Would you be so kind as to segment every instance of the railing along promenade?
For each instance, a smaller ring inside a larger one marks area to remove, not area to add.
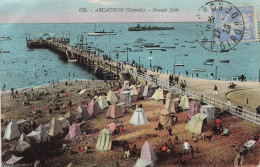
[[[183,89],[167,82],[168,81],[159,80],[146,74],[138,73],[134,71],[130,70],[129,72],[131,75],[140,79],[142,79],[148,82],[156,85],[168,90],[177,92],[177,93],[188,96],[210,105],[217,107],[223,110],[225,110],[238,117],[259,125],[260,125],[260,115],[257,115],[257,114],[228,104],[219,100],[209,97],[206,96],[202,94],[198,93],[185,89]]]

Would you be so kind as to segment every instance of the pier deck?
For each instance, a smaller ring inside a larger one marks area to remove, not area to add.
[[[43,39],[39,38],[41,39],[31,39],[27,40],[27,47],[32,49],[35,48],[44,48],[49,49],[54,52],[60,55],[64,59],[69,61],[70,62],[76,62],[87,67],[88,70],[90,70],[99,77],[101,77],[104,79],[117,79],[119,78],[119,74],[123,71],[123,63],[112,60],[104,60],[103,57],[95,53],[91,53],[90,51],[87,51],[68,45],[69,41],[67,38],[55,38]]]
[[[157,85],[161,87],[181,94],[185,94],[199,100],[217,107],[223,110],[227,110],[234,115],[241,118],[254,123],[260,125],[260,116],[257,117],[256,113],[252,111],[260,104],[250,101],[249,105],[233,102],[231,100],[231,105],[229,105],[225,102],[227,99],[226,95],[231,91],[228,89],[229,81],[221,81],[203,80],[190,78],[180,77],[180,80],[186,79],[188,87],[183,91],[178,86],[169,84],[168,79],[169,75],[153,72],[149,70],[144,74],[138,73],[135,67],[127,64],[123,65],[123,63],[112,60],[108,61],[103,59],[103,57],[97,55],[68,45],[69,41],[66,39],[57,38],[59,39],[53,38],[55,39],[37,39],[27,40],[27,46],[30,48],[44,48],[49,49],[55,52],[60,55],[64,58],[68,60],[76,60],[79,64],[86,65],[87,69],[92,70],[96,75],[100,75],[107,79],[119,79],[120,73],[124,73],[129,72],[133,77],[137,79],[141,79],[153,84]],[[237,90],[241,89],[241,88],[245,91],[255,90],[260,92],[260,83],[255,82],[251,83],[247,83],[235,82],[237,84],[242,86],[238,86]],[[217,96],[212,97],[214,84],[220,88],[219,93]],[[245,108],[241,110],[241,111],[235,106],[241,105]],[[156,76],[151,78],[150,75]],[[259,99],[260,97],[253,97]]]

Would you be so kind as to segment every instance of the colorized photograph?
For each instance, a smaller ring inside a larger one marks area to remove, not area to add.
[[[0,55],[1,157],[1,166],[6,167],[174,167],[260,167],[260,44],[258,26],[260,26],[260,0],[254,0],[84,0],[0,0]]]

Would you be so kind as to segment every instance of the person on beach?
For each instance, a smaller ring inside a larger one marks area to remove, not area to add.
[[[184,153],[184,154],[189,153],[189,146],[190,148],[188,141],[189,140],[186,140],[183,145]]]
[[[194,150],[192,145],[190,146],[191,150],[191,154],[193,159],[194,159]]]
[[[218,89],[216,85],[214,85],[214,90],[213,94],[216,95],[218,95],[217,89],[218,91]]]

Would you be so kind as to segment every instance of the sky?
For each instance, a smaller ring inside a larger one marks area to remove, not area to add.
[[[198,11],[205,3],[209,2],[209,0],[0,0],[0,23],[76,23],[99,22],[193,22],[197,20],[195,16]],[[256,4],[256,7],[258,22],[260,17],[260,0],[228,0],[234,5]],[[123,12],[94,12],[100,8],[104,9],[111,8],[123,8]],[[133,12],[126,13],[126,8],[135,9],[145,9],[146,12]],[[165,9],[168,11],[162,12],[154,12],[153,8],[160,9]],[[89,12],[80,12],[81,8],[86,8]],[[170,13],[170,8],[179,10],[171,13]]]

